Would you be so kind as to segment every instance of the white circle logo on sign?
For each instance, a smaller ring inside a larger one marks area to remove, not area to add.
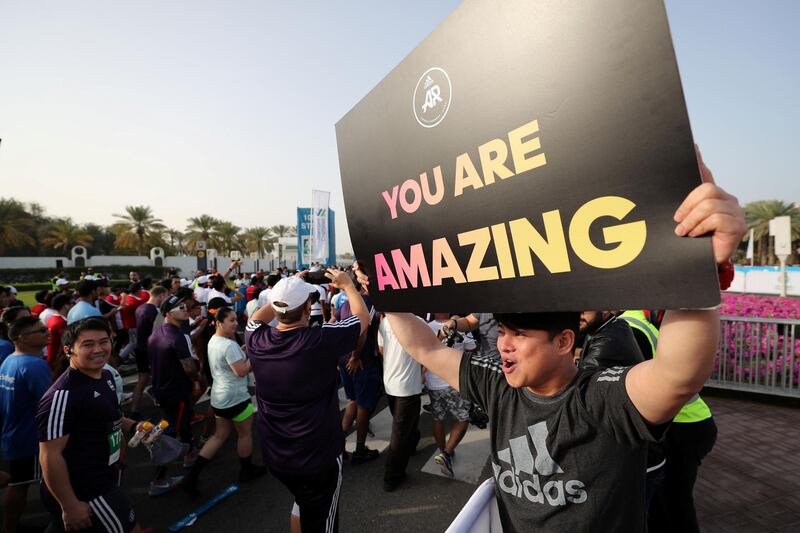
[[[436,127],[445,117],[450,107],[452,99],[452,87],[450,79],[445,70],[439,67],[431,67],[418,79],[413,97],[413,108],[417,123],[426,128]]]

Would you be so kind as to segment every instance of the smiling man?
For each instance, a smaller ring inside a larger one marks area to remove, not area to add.
[[[63,338],[64,350],[69,360],[69,368],[49,388],[39,403],[36,415],[40,444],[40,459],[44,480],[42,488],[42,501],[51,514],[50,531],[62,532],[80,530],[103,531],[119,533],[140,532],[132,506],[117,485],[117,463],[120,458],[124,430],[131,431],[135,428],[136,422],[123,416],[118,404],[116,391],[111,373],[103,368],[111,353],[110,327],[103,318],[87,318],[68,325]]]
[[[461,392],[462,396],[486,409],[491,421],[491,458],[503,531],[646,531],[645,488],[646,442],[658,440],[679,409],[702,387],[711,370],[719,333],[719,318],[717,310],[668,311],[662,325],[656,358],[633,366],[578,370],[572,358],[581,312],[496,314],[501,363],[486,357],[461,354],[441,344],[431,331],[411,314],[387,314],[398,340],[413,357]],[[714,185],[709,172],[701,163],[705,183],[689,194],[675,214],[678,236],[710,235],[716,262],[726,264],[745,231],[744,217],[736,199]]]

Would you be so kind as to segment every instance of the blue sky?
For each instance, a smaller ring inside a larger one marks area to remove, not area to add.
[[[0,11],[0,171],[1,195],[41,203],[52,216],[72,216],[76,221],[108,224],[127,205],[148,205],[170,226],[183,230],[187,217],[207,213],[243,226],[296,224],[295,207],[310,205],[311,189],[330,190],[332,208],[337,211],[337,246],[339,253],[352,249],[344,220],[334,124],[460,3],[453,0],[389,2],[162,1],[112,2],[35,2],[1,0]],[[798,139],[800,79],[800,40],[793,34],[800,21],[800,2],[769,0],[761,3],[667,0],[667,8],[694,135],[717,179],[743,202],[772,198],[800,202]]]

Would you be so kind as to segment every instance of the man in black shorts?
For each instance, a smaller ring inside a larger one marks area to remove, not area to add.
[[[353,351],[359,337],[368,328],[369,314],[363,300],[347,273],[328,268],[327,274],[334,286],[345,290],[352,307],[352,316],[334,324],[327,323],[317,328],[310,328],[308,323],[311,307],[310,295],[317,290],[302,279],[304,273],[279,281],[271,293],[271,304],[258,309],[247,326],[245,336],[248,355],[256,380],[259,430],[264,461],[271,471],[292,493],[299,508],[303,533],[338,532],[338,502],[342,477],[342,456],[344,437],[338,419],[337,373],[336,366],[340,357]],[[268,325],[277,314],[279,324],[274,328]]]
[[[184,466],[189,469],[194,463],[197,452],[192,447],[193,440],[191,427],[192,407],[192,393],[198,377],[198,366],[192,355],[190,337],[182,329],[189,317],[187,303],[190,299],[188,295],[181,294],[169,296],[162,304],[160,309],[164,319],[163,325],[152,333],[148,342],[148,351],[152,374],[152,392],[170,425],[165,433],[171,435],[177,434],[181,441],[189,445],[190,449],[184,459]],[[180,483],[182,476],[166,478],[166,467],[159,467],[150,486],[148,494],[154,497],[168,492]]]
[[[0,366],[0,439],[3,455],[8,462],[10,475],[9,486],[4,497],[4,532],[15,533],[18,522],[25,509],[29,484],[38,483],[41,477],[38,459],[38,438],[35,420],[37,405],[51,383],[50,367],[40,354],[49,341],[49,334],[38,318],[24,316],[16,319],[11,325],[8,332],[9,339],[14,343],[15,349]]]
[[[67,327],[63,337],[64,349],[70,362],[68,370],[52,384],[40,401],[36,415],[40,442],[40,459],[44,480],[42,487],[42,501],[51,514],[50,531],[62,532],[76,530],[120,533],[141,532],[131,505],[117,485],[117,464],[123,447],[123,430],[130,432],[135,431],[136,421],[123,417],[119,407],[112,374],[103,368],[112,351],[111,330],[106,320],[92,317],[77,321]]]

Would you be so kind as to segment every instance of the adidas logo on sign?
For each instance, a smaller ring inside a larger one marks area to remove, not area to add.
[[[528,427],[528,434],[509,440],[509,448],[498,451],[497,456],[500,461],[511,466],[511,469],[506,469],[492,462],[495,477],[498,487],[503,491],[519,498],[524,498],[534,503],[547,504],[551,506],[564,506],[567,502],[578,504],[586,502],[588,497],[584,484],[578,480],[550,479],[546,481],[542,480],[542,476],[552,476],[565,473],[560,465],[553,460],[547,447],[548,430],[544,421]],[[533,443],[533,452],[529,444]]]

